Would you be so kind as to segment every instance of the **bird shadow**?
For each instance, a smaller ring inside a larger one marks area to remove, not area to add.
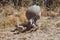
[[[15,24],[16,28],[17,29],[15,29],[10,32],[16,32],[14,31],[18,30],[18,32],[14,34],[24,33],[28,32],[31,33],[32,31],[36,31],[38,29],[32,30],[34,29],[34,25],[33,27],[29,22],[27,23],[18,24],[20,25],[19,26],[23,25],[21,26],[25,27],[27,28],[24,30],[20,29],[22,30],[21,32],[18,28],[18,25],[16,25]]]

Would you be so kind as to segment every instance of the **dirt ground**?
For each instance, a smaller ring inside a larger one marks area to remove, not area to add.
[[[39,28],[35,31],[30,32],[26,32],[22,33],[18,31],[20,30],[14,31],[16,32],[12,32],[10,31],[15,29],[15,25],[17,24],[21,24],[27,22],[28,21],[25,15],[26,11],[27,8],[22,7],[19,11],[14,8],[11,6],[7,6],[3,7],[0,7],[0,40],[60,40],[60,16],[58,15],[60,15],[59,11],[54,10],[56,11],[48,11],[43,7],[41,7],[41,13],[42,11],[41,18],[36,22]],[[18,32],[19,32],[19,34],[14,34]],[[58,9],[60,9],[59,7]],[[48,12],[48,16],[47,14]]]

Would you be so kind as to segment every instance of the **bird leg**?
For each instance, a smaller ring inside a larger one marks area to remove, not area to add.
[[[35,31],[37,30],[37,25],[33,23],[32,26],[33,24],[33,28],[30,30]]]
[[[35,31],[37,28],[36,21],[35,23],[33,18],[29,20],[30,24],[34,27],[30,30],[32,31]]]

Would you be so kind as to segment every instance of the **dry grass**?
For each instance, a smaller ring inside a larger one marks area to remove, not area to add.
[[[0,28],[1,30],[0,30],[0,34],[2,34],[3,36],[0,35],[0,38],[1,40],[17,40],[18,39],[18,40],[60,40],[59,36],[60,37],[60,34],[59,31],[60,31],[60,16],[56,16],[59,15],[59,12],[56,12],[56,11],[48,11],[44,7],[41,7],[41,12],[42,12],[42,15],[41,18],[36,22],[38,26],[40,29],[37,29],[35,32],[31,32],[31,33],[20,33],[20,34],[16,34],[16,35],[13,34],[13,32],[10,32],[11,30],[15,29],[15,26],[16,24],[22,24],[22,23],[26,23],[28,20],[27,19],[26,16],[25,16],[26,10],[28,8],[22,7],[19,11],[14,8],[12,6],[9,6],[9,5],[5,6],[4,8],[2,7],[0,8]],[[4,29],[4,31],[2,31]],[[4,39],[2,39],[3,37]],[[47,14],[49,14],[47,15]],[[6,37],[8,37],[6,38]],[[2,33],[3,33],[3,34]]]

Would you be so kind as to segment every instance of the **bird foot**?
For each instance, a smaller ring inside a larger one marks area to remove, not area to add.
[[[33,28],[30,30],[25,33],[30,33],[35,31],[39,28],[34,28],[36,27]]]

